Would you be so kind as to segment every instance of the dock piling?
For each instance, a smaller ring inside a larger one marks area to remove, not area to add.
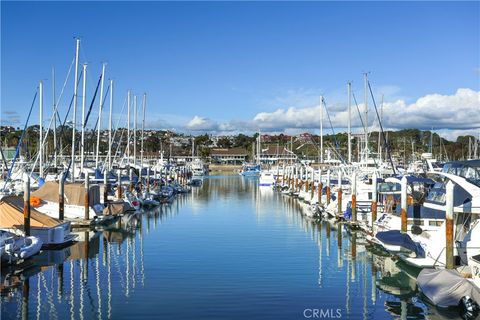
[[[326,194],[326,204],[329,205],[330,203],[331,194],[330,185],[330,169],[328,169],[327,172],[327,177]]]
[[[63,173],[60,175],[59,184],[59,220],[64,220],[64,187],[65,181],[64,176],[65,178],[65,173]]]
[[[122,199],[122,194],[121,177],[121,170],[118,170],[117,177],[117,195],[118,199]]]
[[[150,191],[150,169],[148,166],[147,170],[147,174],[146,189],[147,193],[151,192]]]
[[[27,176],[24,182],[24,209],[23,214],[24,212],[24,228],[25,236],[30,236],[30,216],[31,212],[30,197],[30,178],[31,177]]]
[[[357,220],[357,198],[356,200],[357,192],[357,181],[356,172],[353,172],[352,177],[352,193],[351,198],[352,198],[351,202],[352,216],[351,218],[352,222],[356,222]]]
[[[448,181],[446,188],[446,222],[445,220],[446,226],[446,269],[454,269],[453,239],[453,226],[454,204],[454,184],[452,181]]]
[[[85,210],[84,215],[85,220],[89,220],[89,207],[90,209],[89,202],[89,191],[90,179],[88,174],[86,174],[85,177],[85,199],[84,206]]]
[[[341,216],[342,214],[342,170],[340,169],[338,173],[338,198],[337,202],[338,208],[338,215]]]
[[[401,232],[406,234],[407,230],[407,180],[405,175],[401,180]]]
[[[129,191],[132,192],[133,192],[133,168],[129,168]]]
[[[372,230],[374,224],[377,219],[377,204],[378,200],[377,183],[377,175],[375,171],[372,176],[372,199],[371,208]]]
[[[107,176],[107,170],[105,170],[104,173],[104,191],[103,195],[104,201],[104,206],[107,206],[108,204],[108,194],[109,188]]]

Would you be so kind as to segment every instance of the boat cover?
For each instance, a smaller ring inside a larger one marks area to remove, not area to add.
[[[23,210],[24,202],[22,197],[16,196],[6,196],[0,200],[0,228],[12,228],[23,229],[24,219]],[[64,223],[65,222],[41,213],[37,211],[33,208],[31,208],[30,221],[31,227],[45,227],[43,228],[55,227]]]
[[[69,184],[65,183],[64,188],[64,200],[66,205],[71,205],[84,206],[85,196],[85,188],[84,184]],[[30,195],[40,198],[42,200],[58,203],[59,199],[59,182],[49,181],[44,184],[44,185]],[[100,203],[100,191],[98,185],[91,185],[89,191],[89,202],[90,206]]]
[[[409,250],[416,253],[418,257],[425,257],[425,252],[419,243],[413,241],[408,234],[400,232],[399,230],[390,230],[388,231],[378,232],[375,237],[384,244],[396,246],[400,246]]]
[[[458,271],[445,269],[441,270],[431,269],[423,269],[418,276],[417,280],[417,284],[422,293],[437,306],[442,307],[458,306],[459,303],[464,296],[468,296],[477,303],[480,303],[480,289],[476,287],[473,283],[458,273]]]

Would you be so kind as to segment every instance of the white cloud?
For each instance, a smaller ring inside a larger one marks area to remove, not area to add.
[[[214,121],[213,121],[208,118],[198,116],[194,116],[187,124],[186,127],[188,130],[197,131],[216,131],[218,128],[218,124]]]
[[[412,103],[408,103],[403,99],[392,97],[401,90],[395,86],[385,87],[389,93],[383,108],[383,127],[390,129],[415,128],[420,129],[429,129],[433,128],[443,136],[451,140],[455,140],[458,135],[473,134],[477,135],[480,130],[480,92],[466,88],[461,88],[451,95],[429,94],[419,98]],[[267,133],[287,133],[307,131],[318,131],[320,124],[320,105],[310,97],[306,99],[285,99],[285,108],[279,108],[271,112],[259,112],[249,120],[241,120],[219,121],[196,115],[190,120],[184,119],[178,123],[177,128],[195,132],[210,132],[220,134],[252,133],[260,130]],[[343,131],[347,128],[348,116],[346,97],[340,97],[334,98],[327,96],[327,110],[324,110],[324,134],[331,133],[331,129],[327,112],[336,132]],[[369,127],[378,130],[378,124],[373,103],[369,100]],[[362,125],[357,108],[352,99],[352,127],[359,129]],[[362,117],[364,117],[364,103],[357,105]],[[307,96],[313,96],[312,92],[306,90]],[[376,93],[378,109],[380,103]],[[289,97],[294,97],[293,92]]]
[[[430,94],[420,98],[412,104],[407,104],[403,99],[384,103],[383,114],[383,123],[384,127],[399,129],[404,128],[433,129],[471,129],[480,128],[480,92],[469,89],[459,89],[452,95]],[[287,109],[278,109],[272,112],[260,112],[253,118],[253,122],[260,128],[270,130],[283,130],[291,128],[318,129],[320,120],[320,108],[319,105],[302,108],[291,107]],[[329,113],[332,124],[335,128],[346,128],[348,120],[347,104],[330,104],[324,112],[324,128],[330,128],[327,113]],[[356,106],[352,106],[352,126],[360,127],[361,123]],[[369,127],[378,122],[371,101],[369,107]],[[364,104],[359,104],[359,108],[363,118]]]

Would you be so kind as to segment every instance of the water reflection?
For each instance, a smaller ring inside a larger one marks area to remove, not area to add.
[[[343,317],[353,319],[383,319],[387,318],[414,319],[449,319],[458,317],[458,313],[441,311],[421,301],[415,282],[418,270],[412,269],[368,244],[363,234],[352,231],[345,225],[328,220],[319,221],[306,218],[302,213],[302,205],[294,198],[260,187],[255,179],[246,179],[236,176],[206,178],[201,188],[193,188],[191,193],[180,196],[170,205],[122,217],[112,225],[100,230],[78,230],[79,241],[69,248],[53,251],[44,251],[19,267],[2,269],[1,285],[2,319],[36,319],[145,318],[160,317],[174,319],[204,318],[273,319],[303,318],[302,312],[306,308],[340,308]]]

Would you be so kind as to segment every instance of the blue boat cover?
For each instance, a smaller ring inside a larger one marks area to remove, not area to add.
[[[390,230],[388,231],[378,232],[375,237],[382,242],[388,245],[400,246],[409,250],[416,253],[418,257],[425,257],[425,252],[419,243],[413,241],[408,234],[402,233],[398,230]]]

